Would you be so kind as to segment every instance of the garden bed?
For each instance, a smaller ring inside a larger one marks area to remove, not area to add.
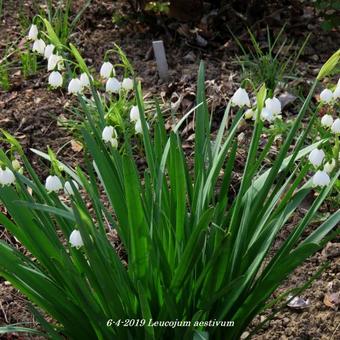
[[[216,126],[220,122],[226,102],[237,86],[239,67],[233,63],[237,47],[231,38],[229,41],[210,40],[207,47],[193,45],[189,24],[173,24],[178,28],[170,30],[158,29],[163,25],[152,27],[139,23],[133,25],[128,20],[120,26],[112,24],[112,12],[123,16],[127,11],[122,4],[110,1],[94,1],[90,11],[85,12],[75,33],[71,35],[71,40],[77,44],[87,61],[99,70],[105,51],[113,47],[113,43],[117,43],[126,53],[143,85],[143,93],[148,96],[161,94],[161,100],[165,103],[181,98],[178,108],[179,116],[194,105],[195,86],[199,62],[202,58],[206,63],[206,75],[209,104],[216,115]],[[19,69],[14,69],[11,75],[11,88],[7,91],[0,91],[0,126],[15,136],[23,145],[41,178],[45,178],[48,170],[45,164],[36,156],[29,152],[29,147],[45,151],[47,145],[57,152],[58,159],[73,167],[81,161],[82,153],[81,148],[71,133],[60,126],[57,119],[68,118],[72,116],[69,110],[70,98],[62,91],[47,91],[47,76],[44,69],[38,70],[37,74],[25,80]],[[253,339],[337,339],[340,333],[340,316],[337,311],[338,303],[333,306],[327,302],[327,296],[333,292],[338,292],[340,285],[340,240],[335,240],[322,251],[310,258],[289,277],[275,294],[299,286],[314,274],[327,259],[331,263],[303,294],[302,297],[309,300],[309,307],[302,309],[286,308],[279,312],[273,320],[255,335]],[[297,66],[303,76],[300,81],[307,81],[313,78],[321,65],[340,45],[339,31],[325,32],[320,31],[317,20],[311,21],[306,28],[301,18],[301,22],[288,22],[286,33],[292,39],[302,38],[300,32],[308,31],[312,33],[306,52],[301,57]],[[29,322],[31,327],[36,325],[32,316],[25,307],[26,301],[21,294],[4,280],[0,279],[0,326],[14,323]],[[20,32],[19,15],[14,4],[6,2],[0,25],[0,53],[8,43],[18,38]],[[161,82],[158,78],[150,42],[156,39],[164,39],[170,70],[170,82]],[[0,225],[0,237],[19,247],[15,240]],[[277,240],[277,246],[287,236],[287,232],[294,226],[294,218],[285,230],[281,232]],[[35,12],[29,0],[24,7],[24,12],[31,15]],[[249,332],[262,320],[263,315],[254,320]],[[190,150],[192,132],[189,128],[186,133]],[[324,204],[322,209],[324,213],[335,208]],[[295,114],[293,109],[285,111],[286,118]],[[305,210],[302,205],[298,213],[303,215]],[[277,30],[281,28],[276,20]],[[244,130],[247,139],[247,126]]]

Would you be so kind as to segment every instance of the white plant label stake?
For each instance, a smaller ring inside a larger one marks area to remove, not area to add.
[[[162,40],[158,40],[160,41],[153,41],[153,46],[154,54],[156,59],[157,67],[160,79],[165,80],[167,80],[169,75],[168,70],[168,66],[165,51],[164,44]]]

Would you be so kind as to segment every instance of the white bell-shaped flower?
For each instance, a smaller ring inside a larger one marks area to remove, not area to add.
[[[140,116],[138,106],[132,106],[131,110],[130,111],[130,120],[131,122],[135,122],[139,120],[140,118]]]
[[[32,49],[33,52],[36,52],[41,55],[44,55],[45,48],[46,46],[45,42],[41,39],[38,39],[34,41]]]
[[[73,195],[74,195],[74,191],[70,182],[71,181],[66,181],[64,185],[64,190],[66,194],[70,196]],[[72,183],[77,190],[79,189],[79,186],[77,182],[73,180],[72,179]]]
[[[53,71],[56,67],[58,65],[62,63],[62,59],[63,60],[61,56],[54,54],[52,54],[48,59],[48,71]]]
[[[0,185],[6,186],[4,185],[10,185],[15,182],[15,176],[13,172],[7,167],[3,170],[1,167],[0,170]]]
[[[69,240],[70,245],[71,243],[71,247],[81,248],[84,244],[81,235],[79,231],[75,229],[75,231],[74,229],[70,235]]]
[[[328,174],[324,171],[320,171],[319,169],[314,175],[312,181],[314,186],[322,186],[320,187],[327,186],[330,182],[330,178]]]
[[[143,133],[142,124],[140,119],[138,119],[135,124],[135,133],[137,134],[141,134]],[[148,123],[146,123],[147,127],[148,130],[149,128],[149,127]]]
[[[322,126],[329,127],[331,127],[333,123],[333,119],[331,115],[326,114],[322,117],[321,122]]]
[[[231,99],[232,104],[241,107],[246,106],[250,107],[250,100],[248,95],[245,89],[241,88],[239,88],[234,94]]]
[[[111,142],[109,141],[113,138],[115,129],[114,128],[113,126],[107,126],[103,129],[102,134],[102,139],[106,142]]]
[[[340,118],[337,118],[333,123],[331,127],[331,131],[336,134],[340,134]]]
[[[62,184],[58,176],[54,175],[51,175],[46,178],[45,186],[46,190],[50,192],[52,191],[57,192],[63,188]]]
[[[331,173],[334,169],[336,165],[336,163],[335,159],[333,159],[329,162],[326,162],[324,165],[324,171],[328,172],[326,173]]]
[[[103,129],[102,133],[102,137],[103,141],[107,143],[111,143],[112,147],[117,148],[118,146],[117,134],[116,131],[113,126],[107,126]]]
[[[28,38],[29,40],[33,40],[34,41],[38,39],[38,29],[36,25],[32,24],[29,30],[28,34]]]
[[[83,89],[83,85],[79,78],[74,78],[69,82],[68,89],[68,93],[71,94],[77,95],[77,94],[81,93]]]
[[[260,115],[261,119],[265,121],[272,122],[275,118],[274,114],[270,110],[265,107],[266,108],[263,108]]]
[[[89,77],[86,73],[82,73],[80,76],[80,80],[82,83],[83,87],[90,87],[90,81]]]
[[[333,92],[329,89],[324,89],[320,94],[320,100],[325,103],[330,103],[333,98]]]
[[[54,88],[61,87],[63,83],[63,78],[61,74],[57,71],[53,71],[49,76],[48,81],[50,86]]]
[[[340,77],[337,84],[337,85],[333,93],[333,98],[334,100],[340,98]]]
[[[121,88],[121,84],[117,79],[113,77],[108,79],[106,85],[106,92],[111,93],[119,93],[119,91]]]
[[[265,105],[266,109],[267,109],[272,112],[273,115],[275,116],[279,115],[282,111],[282,109],[281,102],[275,97],[271,98],[269,98],[265,100]]]
[[[126,90],[127,91],[131,91],[133,88],[134,84],[132,79],[130,78],[124,78],[122,82],[122,88]]]
[[[109,62],[104,62],[101,67],[100,72],[100,76],[105,79],[109,79],[112,75],[115,76],[115,71],[113,65]]]
[[[56,47],[52,44],[47,44],[49,45],[46,45],[44,52],[44,58],[48,60],[53,53],[53,52],[55,48]]]
[[[310,163],[316,167],[320,166],[322,163],[325,156],[325,154],[323,150],[316,148],[309,154],[308,160],[309,158]]]

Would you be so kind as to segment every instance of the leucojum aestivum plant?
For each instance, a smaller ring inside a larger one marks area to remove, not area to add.
[[[85,167],[73,169],[59,162],[51,150],[46,154],[37,150],[32,151],[51,162],[51,174],[41,182],[17,141],[6,132],[1,131],[9,149],[1,150],[0,199],[3,205],[0,222],[29,252],[24,255],[4,241],[0,241],[0,274],[23,293],[32,303],[31,309],[47,337],[55,339],[238,339],[255,316],[267,307],[285,303],[289,292],[271,301],[271,295],[287,276],[307,258],[320,249],[334,234],[340,219],[340,211],[336,211],[306,236],[301,237],[339,178],[339,119],[334,116],[338,107],[340,84],[323,92],[317,109],[312,111],[310,103],[319,82],[333,71],[340,59],[340,50],[335,53],[321,69],[270,167],[264,165],[271,146],[260,149],[261,133],[265,125],[280,118],[281,107],[276,98],[267,98],[267,90],[263,85],[257,92],[255,105],[244,88],[238,89],[229,102],[216,136],[211,138],[211,119],[205,98],[204,65],[200,65],[197,87],[197,103],[170,131],[166,131],[162,113],[156,102],[156,120],[147,122],[140,85],[133,81],[136,106],[131,113],[131,128],[117,130],[108,119],[105,110],[103,92],[96,81],[99,77],[90,73],[85,62],[73,44],[67,50],[81,77],[62,69],[62,46],[50,25],[45,21],[49,38],[55,49],[48,59],[50,77],[49,82],[59,86],[67,82],[70,94],[75,94],[86,117],[82,131],[85,147]],[[238,127],[250,109],[254,117],[254,127],[241,180],[236,192],[230,188],[238,149]],[[279,248],[269,254],[276,237],[293,215],[304,199],[313,190],[319,191],[311,205]],[[195,142],[194,165],[188,161],[182,146],[180,130],[190,115],[195,115]],[[119,80],[113,82],[113,67],[105,63],[100,72],[100,78],[108,78],[105,83],[112,101],[117,92],[124,91]],[[321,107],[328,107],[333,117],[323,117],[321,121],[326,137],[310,144],[308,138],[311,127],[319,122],[318,114]],[[142,171],[135,165],[136,149],[132,147],[134,139],[141,139],[147,167]],[[107,236],[114,228],[117,232],[126,252],[126,266]],[[301,121],[308,115],[308,125],[304,126]],[[52,317],[46,322],[45,315]]]

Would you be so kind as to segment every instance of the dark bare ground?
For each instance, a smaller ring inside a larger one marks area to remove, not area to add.
[[[228,98],[238,79],[237,68],[231,62],[236,49],[232,41],[213,39],[206,49],[194,44],[189,25],[174,23],[174,30],[164,30],[161,21],[159,26],[150,27],[140,22],[136,24],[127,21],[119,27],[112,24],[112,12],[118,14],[126,10],[119,3],[97,0],[85,15],[79,27],[71,38],[80,48],[88,63],[98,70],[102,61],[105,51],[113,47],[114,42],[123,48],[143,83],[145,93],[161,95],[165,102],[176,99],[176,94],[183,98],[177,110],[180,114],[193,105],[197,72],[200,58],[206,61],[208,96],[211,108],[216,112],[216,125]],[[57,152],[60,159],[73,167],[81,160],[81,152],[74,151],[71,147],[72,136],[57,124],[56,118],[61,115],[68,116],[69,98],[64,92],[51,92],[46,89],[46,72],[42,70],[28,80],[23,79],[21,73],[14,69],[11,78],[12,88],[7,92],[0,91],[0,126],[10,132],[21,141],[39,175],[44,178],[48,171],[48,167],[28,150],[33,147],[45,151],[47,144]],[[292,310],[287,307],[280,311],[273,320],[255,335],[253,339],[339,339],[340,317],[338,312],[324,303],[325,296],[335,288],[339,292],[340,277],[339,239],[309,259],[290,276],[277,291],[274,296],[304,283],[328,259],[330,265],[312,285],[303,293],[303,297],[310,300],[309,308],[301,310]],[[310,23],[308,27],[297,18],[288,23],[288,31],[293,38],[301,37],[304,31],[312,31],[312,36],[310,46],[302,57],[298,66],[305,79],[313,78],[317,69],[335,49],[339,48],[340,36],[338,32],[324,33]],[[0,278],[0,326],[21,322],[28,322],[30,327],[37,327],[36,323],[26,307],[26,301],[19,292],[8,283]],[[20,30],[15,2],[5,2],[5,11],[0,23],[0,56],[8,43],[19,38]],[[151,50],[151,40],[162,38],[166,45],[171,78],[169,83],[163,84],[157,79],[156,69]],[[280,244],[294,225],[294,221],[280,233],[274,249]],[[0,226],[0,238],[20,247],[12,237]],[[26,1],[24,11],[30,15],[34,14],[31,1]],[[254,320],[251,329],[259,323],[269,313],[265,313]],[[277,19],[272,22],[280,28],[283,24]],[[10,339],[30,337],[13,335],[6,338]],[[193,131],[189,128],[184,135],[190,137]],[[80,0],[76,5],[82,5]],[[303,210],[298,213],[303,216]]]

